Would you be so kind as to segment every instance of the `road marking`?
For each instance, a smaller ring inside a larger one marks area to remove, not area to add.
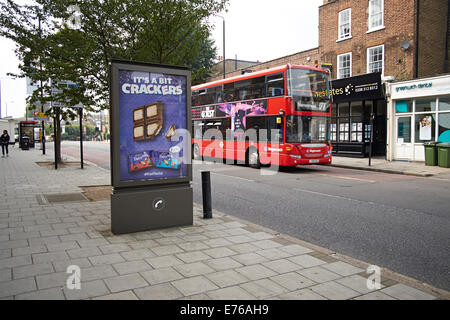
[[[327,174],[315,174],[317,175],[329,177],[339,178],[344,179],[350,180],[354,180],[366,182],[374,183],[377,181],[365,179],[354,178],[354,177],[339,176]]]
[[[378,206],[391,209],[400,210],[406,213],[415,214],[413,215],[421,214],[429,216],[435,216],[431,213],[430,213],[422,211],[418,211],[414,209],[405,208],[387,204],[373,202],[371,201],[360,200],[336,195],[332,195],[328,194],[309,190],[295,188],[292,190],[323,196],[337,199],[351,201],[366,204]]]
[[[295,188],[292,190],[318,195],[334,198],[346,200],[360,202],[364,202],[366,201],[362,201],[349,198],[341,196],[326,194],[325,193],[317,192],[309,190]],[[370,203],[369,201],[368,203]]]
[[[215,172],[211,172],[211,174],[212,174],[225,177],[237,179],[242,180],[249,182],[254,182],[256,181],[240,177],[233,176],[222,174],[217,173]]]

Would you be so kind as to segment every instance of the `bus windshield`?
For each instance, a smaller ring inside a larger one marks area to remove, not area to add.
[[[292,96],[296,111],[302,111],[323,112],[328,113],[330,110],[330,94],[328,79],[328,75],[325,73],[312,70],[298,69],[292,68],[290,71],[290,77],[288,77],[288,95]]]
[[[315,142],[313,143],[321,142],[328,143],[329,138],[328,135],[328,129],[330,124],[330,120],[328,117],[312,116],[305,116],[288,115],[286,118],[286,143],[304,143]]]

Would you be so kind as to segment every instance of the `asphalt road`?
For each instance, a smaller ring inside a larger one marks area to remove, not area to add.
[[[261,175],[261,171],[237,165],[209,164],[194,163],[194,202],[202,203],[200,170],[211,170],[213,208],[232,215],[369,263],[381,266],[440,288],[450,290],[450,211],[449,207],[450,193],[450,182],[445,180],[345,169],[327,166],[306,166],[268,176]],[[109,144],[85,143],[85,159],[109,169]],[[63,153],[76,157],[78,144],[63,143]]]

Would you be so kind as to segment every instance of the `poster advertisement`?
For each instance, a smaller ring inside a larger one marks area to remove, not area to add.
[[[187,129],[187,76],[127,70],[119,70],[118,77],[119,100],[120,158],[120,182],[130,181],[184,178],[188,176],[188,169],[186,151],[190,144]]]
[[[425,116],[421,119],[420,123],[419,134],[419,139],[423,141],[427,141],[432,140],[432,117],[430,116]]]

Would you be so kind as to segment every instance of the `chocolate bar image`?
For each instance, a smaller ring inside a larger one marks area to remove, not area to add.
[[[176,131],[176,127],[177,126],[174,125],[170,126],[170,127],[165,136],[166,139],[170,139],[171,137],[175,135]]]
[[[162,106],[163,106],[162,102],[156,102],[146,106],[146,118],[149,119],[149,118],[162,117]]]
[[[163,125],[163,103],[159,101],[143,106],[142,106],[133,110],[133,120],[134,124],[133,133],[133,139],[136,141],[141,141],[152,140],[159,134],[162,129]]]
[[[162,128],[162,123],[158,122],[157,122],[147,125],[147,128],[146,137],[151,140],[152,139],[159,134]]]
[[[145,111],[143,107],[139,108],[138,108],[133,111],[133,121],[136,122],[140,121],[144,121],[144,111]]]
[[[134,140],[138,141],[146,139],[145,138],[145,129],[144,124],[140,124],[142,125],[134,126],[133,131],[133,136]]]

